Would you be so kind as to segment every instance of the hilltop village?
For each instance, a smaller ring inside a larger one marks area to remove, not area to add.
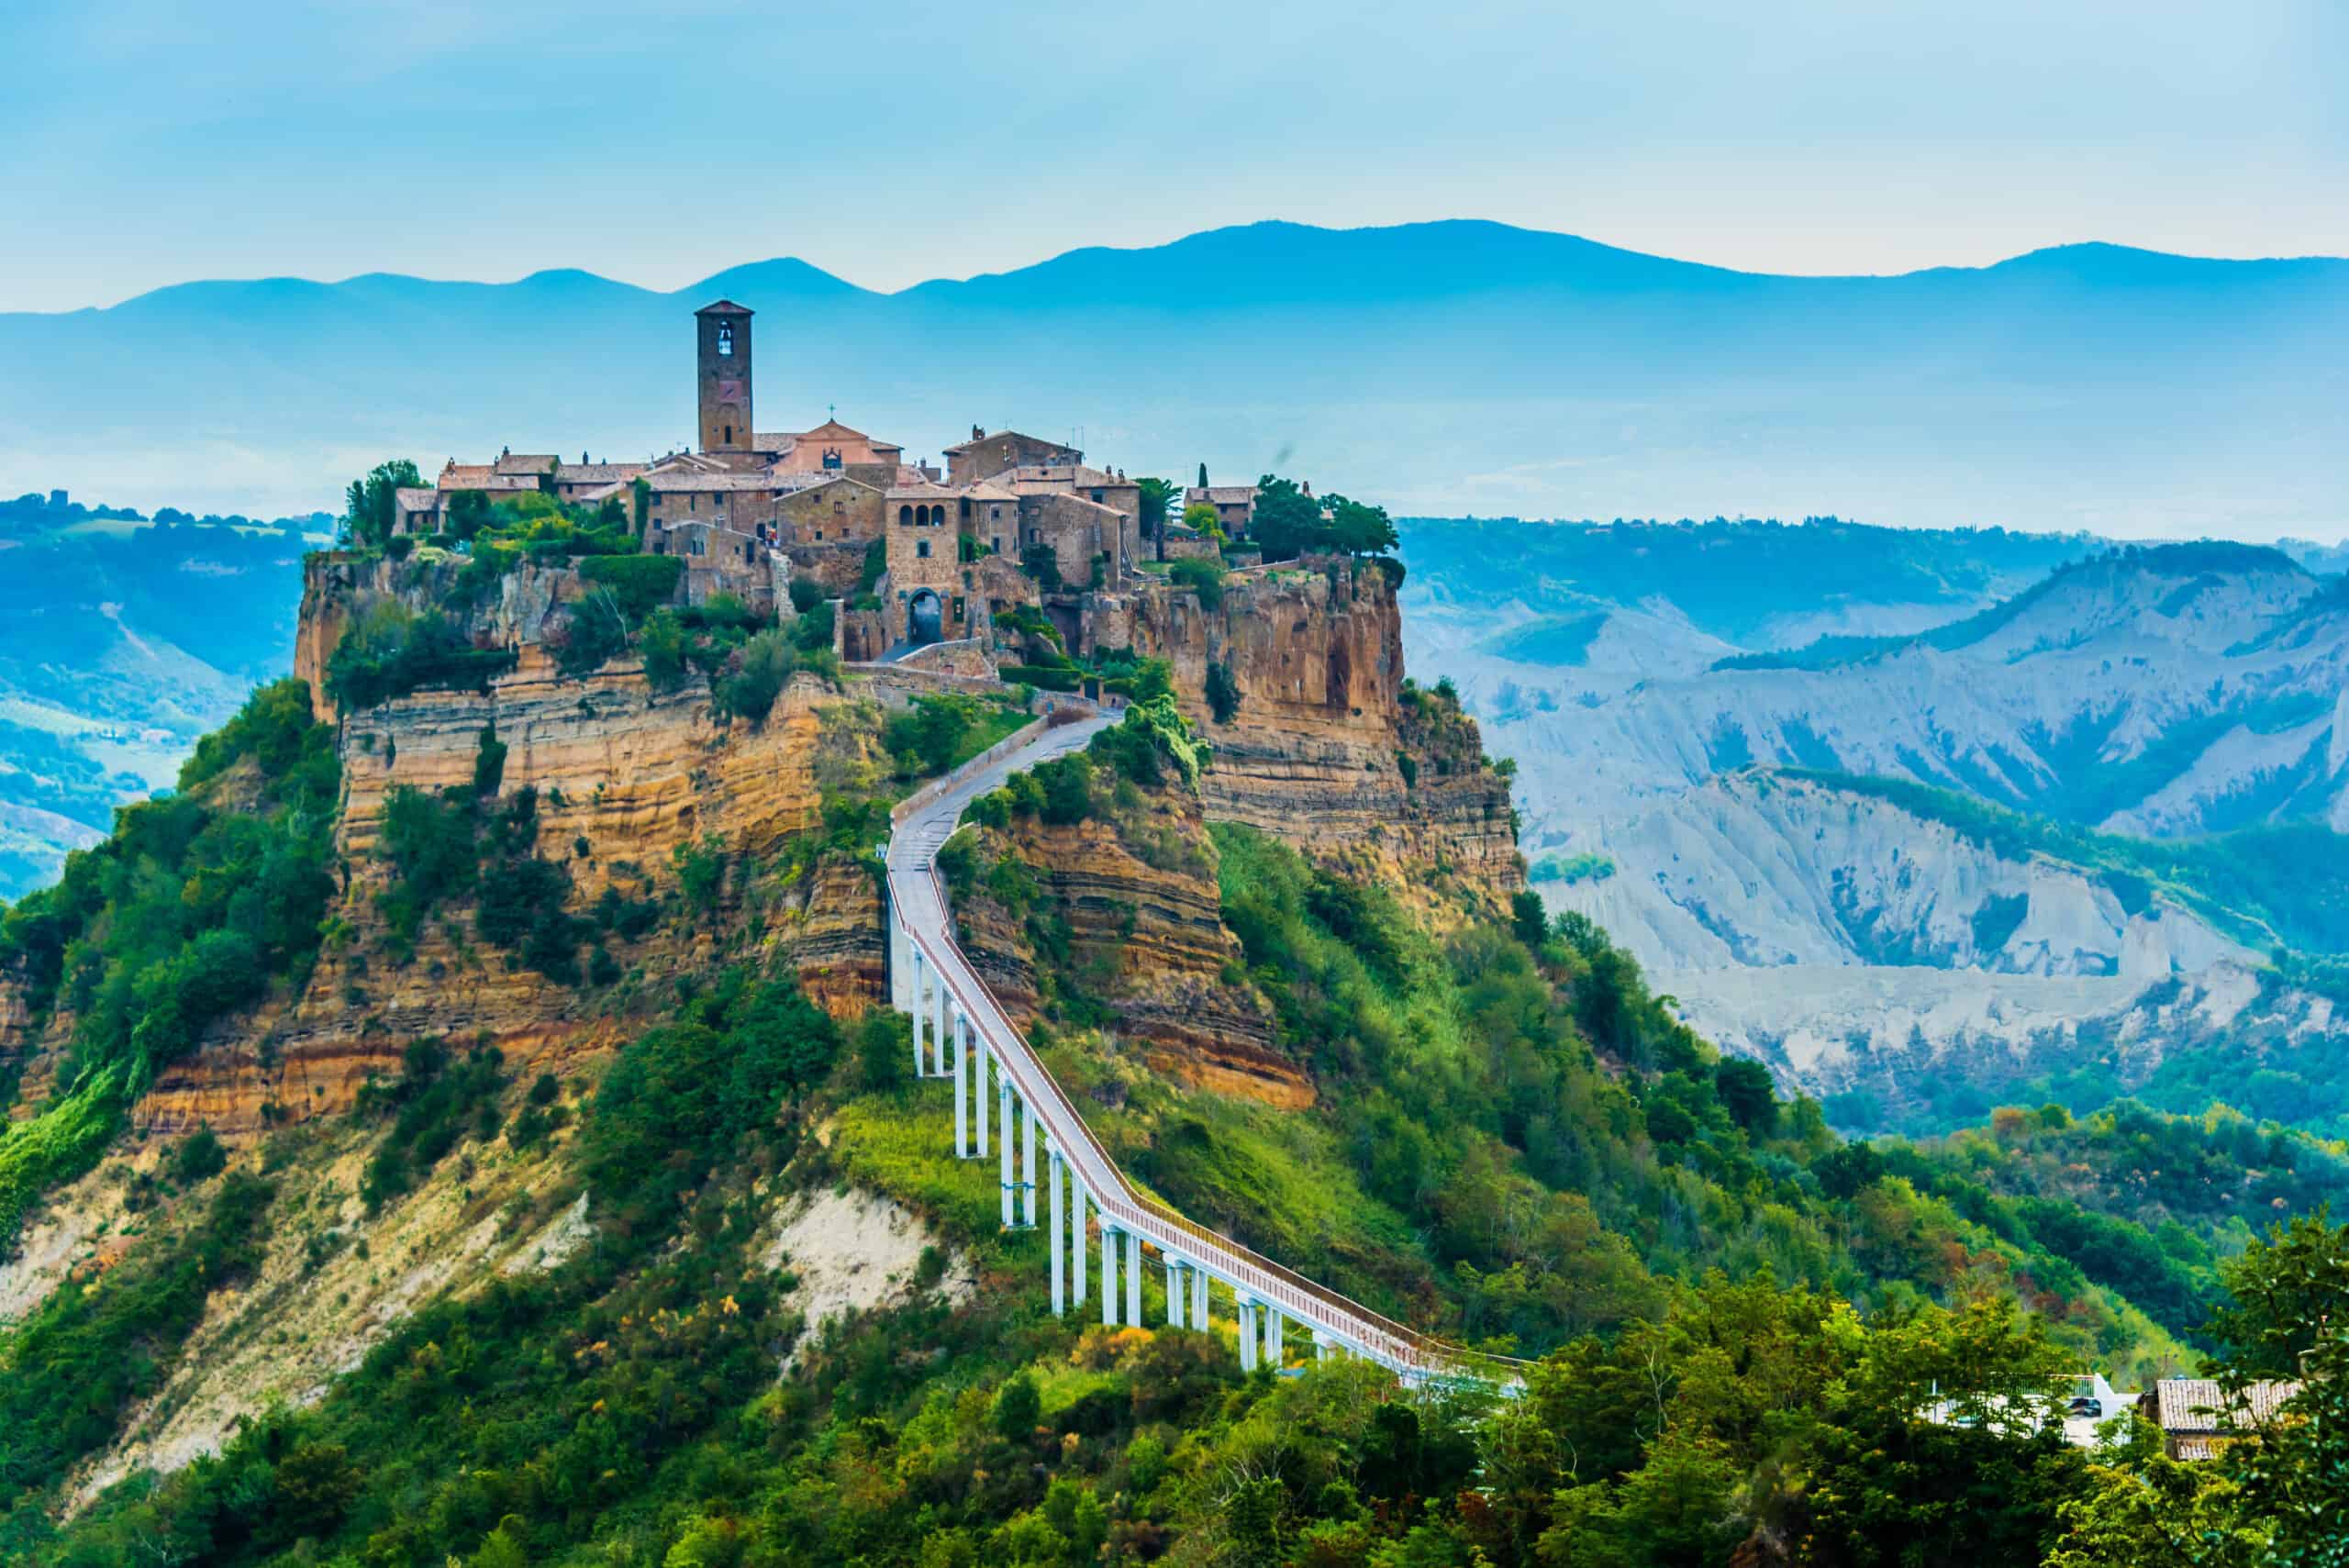
[[[761,613],[792,614],[792,583],[807,581],[839,605],[836,651],[850,662],[900,662],[975,676],[992,675],[1017,646],[1000,633],[1059,608],[1063,639],[1081,634],[1072,594],[1131,588],[1182,560],[1244,570],[1264,560],[1252,539],[1259,486],[1196,484],[1181,492],[1089,464],[1076,447],[1016,431],[973,428],[968,439],[945,449],[942,464],[906,462],[903,448],[831,419],[805,432],[759,432],[754,422],[752,310],[724,298],[696,312],[699,448],[640,462],[563,460],[559,454],[503,451],[484,463],[447,462],[430,484],[396,488],[391,533],[417,539],[450,534],[500,504],[532,495],[625,517],[645,553],[682,558],[686,604],[728,593]],[[1318,517],[1334,528],[1336,513],[1316,504]]]

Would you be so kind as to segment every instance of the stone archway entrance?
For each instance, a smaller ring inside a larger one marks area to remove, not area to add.
[[[923,588],[916,591],[908,601],[907,640],[916,646],[941,641],[942,631],[943,604],[935,590]]]

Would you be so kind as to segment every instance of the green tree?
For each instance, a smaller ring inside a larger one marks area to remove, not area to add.
[[[1391,551],[1398,546],[1398,537],[1386,508],[1356,502],[1342,495],[1331,495],[1323,503],[1333,516],[1323,532],[1329,548],[1353,554],[1377,554]]]
[[[1041,1415],[1041,1399],[1033,1377],[1023,1371],[1008,1379],[997,1391],[993,1414],[996,1431],[1005,1441],[1024,1446],[1030,1439]]]
[[[1160,478],[1144,476],[1138,480],[1141,513],[1139,523],[1144,536],[1152,540],[1155,555],[1163,560],[1164,533],[1168,517],[1181,496],[1181,487],[1174,482]]]
[[[1324,545],[1327,536],[1322,519],[1320,502],[1304,491],[1297,482],[1267,473],[1262,477],[1250,531],[1267,561],[1288,560]]]
[[[423,481],[414,462],[403,459],[383,462],[348,486],[343,529],[351,543],[362,548],[380,548],[391,537],[396,517],[396,489],[421,487]]]

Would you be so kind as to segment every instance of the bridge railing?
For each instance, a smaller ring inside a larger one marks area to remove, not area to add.
[[[1096,1199],[1121,1225],[1136,1230],[1165,1251],[1187,1252],[1229,1276],[1227,1282],[1279,1307],[1292,1318],[1356,1343],[1374,1357],[1400,1370],[1471,1374],[1486,1365],[1509,1375],[1530,1364],[1517,1358],[1472,1351],[1411,1328],[1278,1263],[1228,1236],[1199,1224],[1132,1184],[1072,1100],[1011,1020],[1011,1014],[952,940],[952,911],[937,872],[934,849],[920,863],[920,889],[901,886],[896,868],[890,870],[891,896],[901,911],[908,896],[926,895],[936,909],[948,953],[935,952],[907,920],[907,938],[928,956],[941,984],[956,994],[964,1014],[991,1043],[1024,1098],[1040,1108],[1042,1118]],[[957,784],[1016,748],[1008,740],[954,773]],[[930,794],[924,806],[941,798],[951,785]],[[1027,744],[1028,730],[1011,739]]]

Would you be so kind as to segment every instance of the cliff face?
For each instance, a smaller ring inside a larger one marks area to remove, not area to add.
[[[422,691],[348,718],[341,734],[344,803],[337,839],[344,879],[327,948],[300,999],[281,1013],[222,1027],[197,1053],[169,1067],[139,1106],[139,1121],[167,1130],[207,1122],[225,1133],[346,1109],[370,1073],[393,1073],[406,1042],[424,1034],[493,1040],[519,1070],[565,1072],[633,1034],[675,975],[727,955],[794,967],[812,999],[846,1016],[883,995],[885,953],[878,888],[869,868],[850,855],[810,853],[794,839],[819,827],[824,792],[872,784],[878,712],[806,675],[794,680],[762,727],[714,722],[706,689],[654,694],[633,663],[616,662],[584,679],[563,678],[539,647],[525,644],[518,667],[484,692]],[[395,879],[380,850],[385,809],[395,787],[471,792],[485,732],[507,748],[497,801],[535,791],[531,851],[568,873],[567,910],[584,917],[607,888],[632,904],[666,900],[659,925],[632,938],[618,930],[598,935],[623,977],[605,985],[560,984],[475,935],[473,900],[451,901],[420,924],[411,955],[396,951],[377,899]],[[718,892],[706,906],[684,907],[674,856],[723,856]]]
[[[1171,662],[1183,710],[1215,747],[1214,765],[1201,784],[1208,815],[1256,827],[1347,874],[1383,883],[1439,922],[1473,909],[1493,912],[1523,884],[1507,782],[1484,765],[1477,727],[1443,698],[1405,688],[1400,609],[1385,572],[1341,561],[1313,566],[1286,565],[1231,573],[1215,609],[1203,608],[1194,591],[1155,585],[1127,596],[1096,595],[1079,634],[1086,647],[1125,647]],[[1227,676],[1239,702],[1220,722],[1208,695],[1214,670]]]
[[[1031,817],[970,835],[974,849],[962,870],[952,851],[945,857],[960,937],[974,965],[1014,1014],[1029,1020],[1049,1011],[1080,1022],[1107,1009],[1110,1032],[1140,1047],[1151,1069],[1208,1088],[1295,1108],[1311,1104],[1314,1091],[1303,1070],[1275,1049],[1270,1006],[1245,976],[1241,944],[1221,921],[1216,856],[1197,798],[1178,788],[1142,792],[1106,818],[1051,827]]]

